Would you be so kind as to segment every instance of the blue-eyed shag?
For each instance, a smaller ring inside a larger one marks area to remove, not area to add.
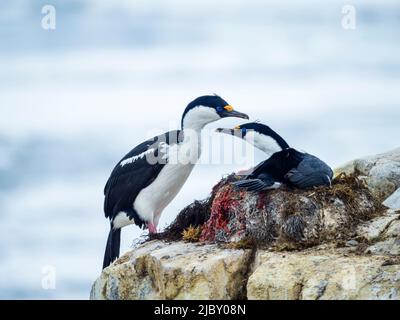
[[[259,191],[277,188],[283,183],[290,186],[304,189],[323,185],[330,186],[332,181],[333,173],[332,169],[324,162],[315,156],[307,153],[300,152],[295,149],[290,147],[286,141],[278,134],[269,127],[261,123],[253,122],[241,125],[231,129],[219,128],[217,131],[233,135],[243,139],[266,153],[269,157],[252,169],[250,173],[241,180],[234,183],[237,187],[246,189],[250,191]]]
[[[188,105],[184,111],[181,121],[181,130],[173,131],[157,136],[142,143],[137,146],[118,162],[107,181],[104,191],[105,198],[104,205],[105,216],[110,219],[111,225],[104,256],[103,268],[107,267],[119,256],[120,244],[120,233],[122,227],[132,224],[148,229],[150,233],[157,233],[156,228],[163,210],[178,193],[190,174],[200,155],[200,132],[207,124],[226,117],[235,117],[249,119],[247,115],[236,111],[227,102],[217,95],[198,97]]]

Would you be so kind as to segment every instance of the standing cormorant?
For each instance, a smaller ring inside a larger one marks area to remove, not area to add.
[[[201,148],[200,133],[204,126],[225,117],[235,117],[249,119],[247,115],[236,111],[221,97],[214,95],[198,97],[187,106],[182,116],[181,123],[182,130],[173,131],[160,135],[141,143],[120,160],[112,172],[106,184],[104,191],[105,198],[104,205],[105,216],[110,219],[111,224],[104,257],[103,268],[107,267],[119,256],[121,228],[130,224],[134,224],[148,229],[150,233],[157,233],[156,228],[163,210],[179,192],[191,172],[199,157]]]

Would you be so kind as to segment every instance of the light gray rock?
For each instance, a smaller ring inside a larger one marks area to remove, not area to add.
[[[388,210],[384,215],[367,222],[364,222],[358,229],[358,235],[362,237],[372,244],[365,249],[365,253],[376,255],[400,255],[400,212],[398,211]]]
[[[251,255],[251,250],[237,250],[220,248],[216,245],[202,245],[180,242],[168,243],[160,241],[152,241],[142,245],[138,248],[127,253],[110,266],[105,269],[93,285],[90,297],[92,299],[122,300],[151,299],[234,299],[243,298],[245,283],[245,278]]]
[[[327,251],[312,250],[305,252],[274,253],[262,251],[258,252],[247,286],[248,299],[267,300],[320,300],[345,299],[368,300],[391,299],[396,300],[400,299],[400,264],[385,266],[386,257],[377,256],[344,255]]]
[[[395,211],[391,210],[388,210],[381,216],[375,218],[369,221],[364,222],[360,224],[357,230],[357,235],[362,237],[369,241],[373,241],[378,238],[382,236],[383,232],[388,228],[393,221],[397,220],[400,216],[400,212]]]
[[[389,238],[385,240],[378,242],[371,246],[370,246],[366,249],[366,253],[368,253],[378,255],[391,255],[396,256],[400,255],[400,239],[398,238]]]
[[[347,241],[345,245],[348,247],[353,247],[358,245],[359,244],[358,241],[357,241],[353,239],[348,241]]]
[[[400,188],[397,189],[397,190],[384,201],[383,204],[387,207],[394,210],[400,210]]]
[[[399,214],[399,219],[392,221],[385,231],[385,237],[395,237],[400,238],[400,216]]]
[[[334,174],[337,175],[343,172],[349,174],[355,174],[366,181],[367,184],[372,193],[379,199],[383,201],[396,191],[400,186],[400,148],[398,148],[389,152],[377,155],[365,157],[365,158],[354,160],[336,169]]]

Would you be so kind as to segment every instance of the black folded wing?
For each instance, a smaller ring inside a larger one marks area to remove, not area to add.
[[[330,185],[333,177],[333,172],[331,168],[324,162],[318,158],[312,155],[306,154],[304,158],[297,167],[289,171],[286,177],[293,185],[299,188],[307,188],[315,186],[326,185]]]
[[[142,143],[129,152],[116,166],[112,172],[105,186],[104,191],[105,198],[104,203],[104,212],[106,217],[112,219],[121,211],[131,210],[134,202],[140,191],[152,183],[156,178],[168,160],[167,155],[168,147],[182,140],[181,138],[180,131],[171,131],[159,136],[157,136]]]

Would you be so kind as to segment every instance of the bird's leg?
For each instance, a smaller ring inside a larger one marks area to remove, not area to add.
[[[155,234],[157,233],[157,229],[155,225],[151,222],[148,222],[147,226],[150,234]]]

